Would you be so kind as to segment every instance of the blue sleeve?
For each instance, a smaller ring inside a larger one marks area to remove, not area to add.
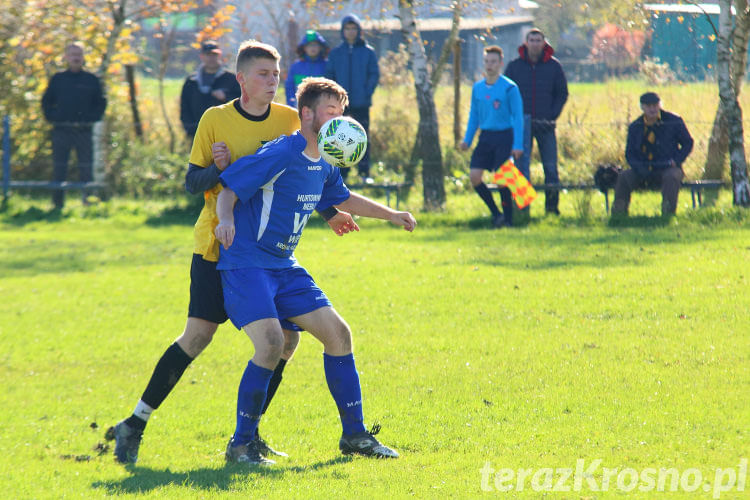
[[[343,182],[343,180],[339,168],[335,167],[332,170],[323,187],[321,198],[316,207],[316,210],[324,210],[330,207],[341,203],[347,200],[350,196],[350,192]]]
[[[679,149],[675,154],[674,161],[680,166],[681,166],[693,149],[694,142],[683,120],[679,118],[678,125],[677,142],[679,145]]]
[[[285,81],[285,90],[287,106],[296,107],[297,105],[295,93],[296,91],[294,74],[295,76],[295,63],[290,67],[288,75]]]
[[[470,146],[473,140],[475,134],[478,127],[478,120],[479,120],[477,108],[477,104],[475,101],[475,92],[473,87],[472,89],[471,102],[469,118],[467,125],[466,131],[463,142]]]
[[[374,50],[370,50],[370,57],[368,63],[367,80],[366,87],[368,96],[372,96],[379,81],[379,76],[380,76],[378,63],[376,54]]]
[[[519,89],[516,85],[512,85],[508,92],[511,117],[510,116],[513,132],[513,144],[512,148],[518,150],[523,150],[524,121],[523,110],[523,104]]]
[[[254,196],[260,188],[284,171],[284,161],[286,149],[283,143],[275,143],[262,148],[254,154],[240,158],[228,166],[219,177],[221,184],[235,192],[239,200],[244,203]]]
[[[552,115],[554,120],[558,119],[567,100],[568,96],[567,80],[561,66],[558,63],[553,92]]]
[[[329,79],[336,81],[335,75],[334,58],[335,56],[333,52],[331,52],[325,66],[324,76]]]
[[[639,150],[640,144],[637,137],[638,133],[631,124],[628,130],[625,156],[628,163],[633,171],[642,176],[646,176],[648,172],[646,169],[645,163],[641,160]]]

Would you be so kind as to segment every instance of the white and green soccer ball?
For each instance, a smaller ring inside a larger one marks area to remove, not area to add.
[[[354,166],[362,159],[367,148],[367,136],[363,127],[355,120],[350,117],[340,116],[331,119],[324,123],[319,132],[317,138],[318,148],[324,160],[333,166],[341,168]]]

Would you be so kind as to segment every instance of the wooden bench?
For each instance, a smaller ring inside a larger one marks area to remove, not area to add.
[[[689,188],[691,191],[692,208],[702,207],[702,194],[705,189],[718,189],[727,185],[723,181],[717,180],[698,180],[696,181],[686,181],[681,183],[681,188]],[[592,184],[537,184],[533,187],[538,192],[546,190],[555,190],[559,191],[566,190],[592,190],[599,191],[598,187]],[[605,200],[605,205],[606,213],[609,213],[610,208],[609,197],[609,189],[603,192]],[[499,187],[495,184],[488,184],[488,188],[492,191],[498,191]]]
[[[412,183],[408,182],[402,183],[365,183],[347,184],[348,187],[354,190],[373,189],[383,190],[385,192],[386,200],[386,204],[390,207],[390,196],[393,191],[395,193],[396,201],[396,209],[399,210],[400,198],[400,193],[403,188],[408,188],[412,186]]]

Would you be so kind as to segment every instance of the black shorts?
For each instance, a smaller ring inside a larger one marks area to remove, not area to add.
[[[202,319],[215,323],[223,323],[229,319],[224,309],[224,301],[220,272],[216,269],[217,263],[205,260],[201,254],[193,254],[190,275],[190,299],[188,316]]]
[[[470,167],[472,169],[482,169],[494,172],[510,158],[513,142],[513,129],[499,130],[501,131],[485,130],[481,131],[477,145],[472,153]]]
[[[224,300],[221,275],[217,268],[217,263],[205,260],[201,254],[193,254],[191,266],[190,297],[188,317],[193,317],[219,324],[226,322],[228,317],[224,307]],[[297,325],[285,319],[280,319],[281,325],[285,330],[302,331]]]

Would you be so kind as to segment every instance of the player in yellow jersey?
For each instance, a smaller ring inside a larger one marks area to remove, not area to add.
[[[227,320],[223,299],[221,277],[215,266],[220,252],[213,231],[218,222],[216,214],[216,199],[222,188],[218,181],[220,172],[234,160],[253,153],[264,143],[283,135],[291,134],[301,127],[297,110],[287,106],[273,102],[279,83],[279,54],[274,47],[255,41],[247,41],[240,46],[237,56],[236,73],[241,89],[241,97],[225,104],[208,109],[200,120],[193,144],[186,176],[186,189],[193,194],[204,192],[205,205],[195,226],[195,245],[191,268],[190,300],[187,323],[182,334],[165,352],[157,364],[146,388],[132,415],[109,429],[106,435],[107,439],[115,439],[115,458],[122,463],[135,463],[147,419],[169,394],[188,366],[210,343],[219,325]],[[284,326],[284,345],[282,358],[275,370],[265,403],[264,412],[280,382],[286,361],[292,356],[299,340],[298,327],[287,321]],[[338,235],[359,229],[349,214],[332,209],[321,214]],[[271,449],[256,435],[259,447],[267,454],[285,455]]]

